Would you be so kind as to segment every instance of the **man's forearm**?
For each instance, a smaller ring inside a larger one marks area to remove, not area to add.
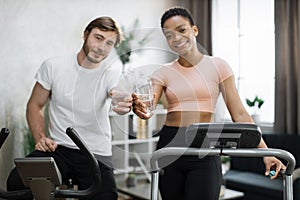
[[[43,109],[36,106],[29,105],[26,112],[26,116],[29,127],[30,130],[34,138],[36,144],[37,143],[39,142],[41,138],[46,137],[45,124],[44,118]]]

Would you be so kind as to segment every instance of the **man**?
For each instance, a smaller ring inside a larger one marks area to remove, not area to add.
[[[43,62],[35,77],[36,82],[27,106],[26,117],[35,141],[35,151],[28,156],[41,157],[50,156],[54,158],[57,165],[62,175],[63,180],[67,180],[72,177],[80,189],[87,189],[91,184],[93,174],[90,173],[89,167],[86,163],[86,158],[79,153],[76,146],[72,141],[65,133],[66,128],[71,126],[75,128],[89,148],[96,157],[99,163],[102,182],[97,194],[92,199],[110,200],[117,199],[117,191],[111,165],[111,132],[108,114],[111,102],[110,97],[113,93],[113,89],[119,79],[119,74],[113,71],[110,67],[106,65],[104,59],[108,56],[111,51],[121,40],[120,31],[113,19],[109,17],[99,17],[88,24],[84,32],[84,44],[78,54],[67,57],[57,57],[48,59]],[[15,168],[9,176],[7,184],[9,190],[17,190],[24,187]],[[121,102],[113,110],[120,114],[124,114],[131,111],[132,99],[128,98],[125,102]],[[43,109],[49,100],[49,136],[46,135],[45,120],[43,113]]]

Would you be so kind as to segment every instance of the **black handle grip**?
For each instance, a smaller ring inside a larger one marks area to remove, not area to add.
[[[2,146],[8,136],[10,132],[9,129],[5,128],[3,128],[1,129],[0,138],[0,150]]]
[[[77,133],[74,128],[70,127],[66,130],[67,135],[72,139],[72,140],[79,148],[82,153],[88,158],[88,164],[91,168],[91,169],[93,176],[93,181],[92,185],[88,188],[84,190],[56,190],[55,193],[55,197],[63,198],[64,197],[76,198],[77,197],[84,197],[85,199],[89,199],[92,195],[96,193],[99,186],[101,182],[101,176],[100,169],[98,165],[98,162],[94,156],[89,150],[87,146]]]
[[[0,190],[0,198],[7,199],[15,200],[27,198],[32,198],[32,194],[30,190],[26,190],[10,191],[5,191],[1,189]],[[0,150],[1,148],[8,136],[10,132],[8,128],[2,128],[0,134]]]

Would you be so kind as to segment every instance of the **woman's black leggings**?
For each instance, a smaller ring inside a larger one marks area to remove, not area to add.
[[[197,156],[172,156],[160,159],[159,164],[163,169],[159,179],[159,188],[163,200],[202,200],[219,200],[219,194],[222,181],[221,166],[220,157],[212,156],[208,156],[201,158]],[[185,143],[185,128],[172,127],[164,126],[159,133],[160,137],[157,147],[159,149],[163,147],[180,147],[187,146]]]

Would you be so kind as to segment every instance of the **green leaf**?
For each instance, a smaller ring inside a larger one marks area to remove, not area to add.
[[[262,104],[263,106],[264,100],[260,99],[259,99],[258,104],[258,108],[261,108]]]
[[[253,107],[255,104],[254,100],[253,102],[248,99],[246,99],[246,102],[249,107]]]
[[[260,98],[257,96],[256,96],[253,101],[252,101],[247,98],[246,101],[247,105],[250,107],[256,106],[255,105],[255,103],[258,103],[258,108],[261,108],[262,104],[263,106],[264,100]]]
[[[130,57],[132,52],[132,48],[136,48],[132,45],[136,44],[136,43],[132,43],[134,40],[138,40],[136,30],[138,28],[139,24],[139,20],[137,17],[134,22],[131,28],[130,27],[131,31],[127,32],[125,30],[124,26],[121,27],[123,34],[124,40],[117,46],[116,47],[116,51],[123,65],[124,65],[129,62],[130,62]],[[136,42],[140,46],[138,47],[143,47],[148,41],[149,43],[149,36],[151,33],[152,32],[148,32],[142,39],[138,39],[140,40]]]

